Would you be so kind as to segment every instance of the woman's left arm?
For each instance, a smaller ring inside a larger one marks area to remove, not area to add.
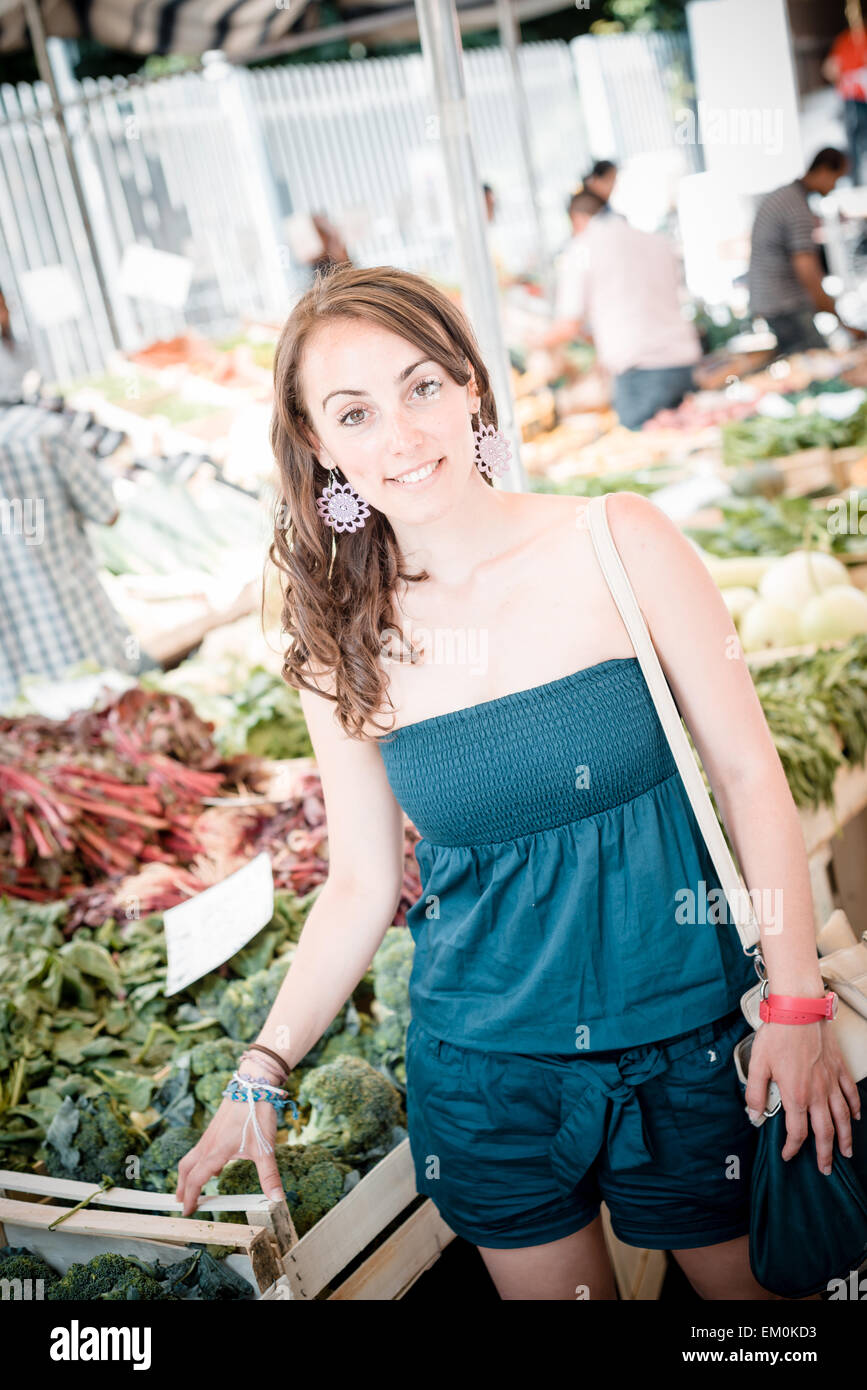
[[[607,502],[611,533],[637,596],[667,680],[699,754],[747,886],[760,929],[761,945],[771,993],[820,997],[826,992],[818,964],[810,875],[800,818],[729,612],[705,564],[675,523],[650,500],[632,492],[612,494]],[[813,1124],[819,1169],[830,1170],[835,1130],[842,1153],[851,1155],[851,1113],[860,1118],[859,1092],[839,1049],[831,1019],[803,1025],[762,1023],[753,1046],[745,1101],[754,1113],[764,1110],[768,1081],[776,1080],[785,1110],[787,1139],[781,1155],[788,1160],[797,1153],[808,1134],[807,1113]]]

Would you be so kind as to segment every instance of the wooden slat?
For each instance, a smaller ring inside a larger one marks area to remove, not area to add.
[[[417,1193],[409,1142],[407,1138],[384,1158],[288,1252],[283,1261],[285,1270],[292,1284],[294,1298],[312,1299],[413,1200]]]
[[[140,1237],[186,1244],[196,1243],[232,1246],[247,1251],[261,1238],[268,1239],[266,1232],[246,1225],[200,1221],[191,1219],[156,1216],[150,1214],[92,1210],[88,1207],[67,1217],[59,1231],[65,1228],[80,1234]],[[67,1214],[70,1208],[0,1198],[0,1220],[44,1230],[59,1217]]]
[[[812,855],[824,842],[832,838],[842,826],[867,806],[867,767],[847,764],[839,768],[835,777],[833,803],[821,806],[817,809],[807,808],[800,809],[800,819],[808,856]]]
[[[650,1251],[630,1246],[619,1240],[613,1230],[607,1205],[603,1201],[601,1208],[604,1235],[621,1300],[629,1301],[653,1299],[658,1298],[665,1272],[666,1258],[664,1251]]]
[[[330,1300],[347,1301],[393,1300],[401,1297],[422,1273],[434,1263],[448,1243],[455,1238],[455,1234],[442,1219],[433,1203],[429,1199],[364,1261],[362,1265],[330,1295]]]
[[[10,1170],[0,1170],[0,1191],[5,1190],[76,1201],[83,1200],[95,1191],[94,1184],[74,1180],[58,1179],[35,1173],[26,1173]],[[122,1207],[136,1210],[180,1212],[183,1208],[181,1203],[171,1194],[116,1187],[96,1194],[89,1206]],[[210,1196],[201,1199],[198,1211],[260,1211],[267,1213],[273,1203],[262,1193],[245,1195]]]

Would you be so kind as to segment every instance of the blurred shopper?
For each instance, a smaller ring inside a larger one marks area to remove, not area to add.
[[[776,338],[780,355],[826,347],[827,343],[815,326],[814,315],[819,311],[833,313],[857,338],[865,335],[842,321],[832,298],[822,288],[823,269],[816,237],[820,222],[810,209],[807,196],[812,192],[827,196],[848,168],[846,154],[834,148],[824,148],[818,152],[804,176],[768,194],[760,201],[753,224],[748,282],[751,314],[765,319]]]
[[[15,436],[0,441],[0,709],[14,699],[24,674],[62,675],[68,666],[90,657],[102,667],[132,673],[139,669],[137,646],[99,582],[94,558],[83,524],[85,520],[112,526],[119,515],[110,480],[93,455],[58,434],[46,431],[46,412],[34,406],[16,407]]]
[[[837,37],[822,67],[822,74],[826,80],[834,85],[843,105],[843,115],[853,182],[858,185],[863,182],[863,161],[867,148],[867,40],[860,5],[850,0],[846,7],[848,28]]]
[[[503,254],[503,246],[500,234],[501,229],[496,219],[497,205],[494,190],[490,184],[484,182],[482,186],[485,203],[488,247],[499,287],[504,290],[513,283],[514,279]]]
[[[693,387],[692,369],[702,356],[697,332],[681,311],[681,280],[678,259],[666,238],[638,230],[620,216],[599,216],[605,204],[594,194],[583,190],[573,196],[568,207],[574,235],[560,258],[555,299],[555,322],[538,344],[549,348],[578,337],[582,333],[594,341],[599,362],[613,376],[613,403],[621,424],[635,430],[662,408],[675,408]]]
[[[582,181],[582,189],[596,195],[604,204],[603,212],[611,211],[609,203],[617,178],[618,171],[616,164],[608,160],[599,160],[593,166]]]
[[[34,368],[35,364],[29,346],[14,338],[9,311],[4,295],[0,289],[0,403],[21,401],[22,397],[22,385],[24,376]]]

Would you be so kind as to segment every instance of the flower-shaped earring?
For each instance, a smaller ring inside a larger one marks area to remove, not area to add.
[[[353,532],[365,525],[365,518],[370,515],[369,504],[347,483],[334,483],[334,470],[329,470],[330,481],[317,500],[317,509],[320,515],[331,528],[338,532]]]
[[[509,460],[512,454],[510,443],[502,431],[492,426],[488,426],[480,423],[480,427],[473,431],[475,442],[475,461],[479,471],[489,477],[501,476],[510,470]]]

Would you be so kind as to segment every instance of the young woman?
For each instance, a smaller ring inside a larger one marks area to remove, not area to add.
[[[702,1298],[768,1299],[748,1265],[749,1182],[756,1131],[745,1113],[731,1051],[747,1031],[738,1000],[755,977],[732,923],[697,910],[685,924],[675,905],[685,890],[699,896],[719,884],[618,610],[596,561],[582,499],[506,492],[491,485],[503,451],[488,375],[466,318],[431,282],[392,267],[336,268],[301,298],[286,323],[277,349],[272,440],[283,494],[272,554],[285,573],[286,680],[300,689],[327,804],[329,873],[257,1046],[254,1069],[277,1085],[318,1040],[363,975],[394,916],[403,886],[403,809],[418,828],[422,894],[407,915],[415,942],[407,1055],[407,1117],[417,1181],[455,1232],[477,1245],[502,1299],[616,1298],[598,1208],[606,1201],[616,1235],[637,1246],[671,1250]],[[761,927],[772,991],[821,997],[808,868],[796,810],[723,599],[688,541],[653,503],[629,491],[608,498],[610,526],[677,702],[698,748],[750,890],[785,884],[785,922]],[[746,1102],[760,1112],[771,1076],[779,1083],[787,1116],[786,1158],[799,1151],[812,1120],[818,1166],[830,1166],[835,1133],[846,1153],[858,1097],[828,1020],[805,1026],[765,1023],[754,1046]],[[247,1108],[228,1098],[181,1167],[177,1194],[191,1213],[204,1183],[239,1151]],[[255,1157],[263,1190],[281,1196],[273,1153]],[[277,1118],[264,1100],[255,1106],[270,1142]]]

